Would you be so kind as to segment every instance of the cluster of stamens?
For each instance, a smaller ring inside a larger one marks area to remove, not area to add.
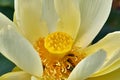
[[[67,80],[67,79],[69,75],[72,71],[74,68],[78,63],[79,62],[86,56],[84,52],[80,51],[80,48],[76,47],[71,47],[71,49],[65,53],[66,54],[62,57],[57,56],[52,53],[51,55],[51,53],[47,48],[46,50],[45,44],[45,40],[46,42],[45,38],[40,38],[36,43],[35,47],[37,51],[38,51],[41,58],[43,64],[44,72],[43,77],[42,75],[43,80]],[[58,38],[56,39],[55,39],[56,40],[60,41],[61,44],[62,42],[62,40],[59,40]],[[54,42],[58,42],[53,39],[49,39],[52,40],[53,40],[53,43]],[[60,35],[56,33],[55,35]],[[60,39],[62,36],[59,36]],[[51,45],[55,45],[53,44],[55,43],[51,44]],[[57,45],[60,47],[63,47],[61,46]],[[68,45],[70,44],[65,44]],[[59,51],[61,51],[60,49]],[[58,54],[57,52],[56,54]],[[64,38],[64,35],[63,36]],[[56,49],[56,46],[55,47]]]

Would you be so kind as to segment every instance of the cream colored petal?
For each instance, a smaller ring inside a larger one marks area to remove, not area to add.
[[[54,0],[55,2],[55,7],[59,17],[59,20],[57,24],[57,31],[65,32],[72,36],[74,40],[76,38],[80,25],[80,16],[79,5],[78,0]]]
[[[32,42],[36,41],[38,38],[46,36],[48,33],[47,27],[45,21],[44,22],[41,18],[42,12],[42,0],[15,0],[15,12],[16,20],[18,27],[25,36],[26,37]]]
[[[36,77],[32,76],[31,79],[32,80],[38,80]]]
[[[19,72],[12,72],[5,74],[4,75],[0,77],[0,80],[31,80],[31,75],[28,74],[28,73],[21,71]]]
[[[102,39],[95,44],[92,45],[85,49],[86,53],[86,54],[90,54],[95,52],[100,49],[104,49],[107,53],[107,58],[110,58],[115,50],[119,49],[120,47],[120,31],[115,31],[117,32],[110,33],[107,35]]]
[[[120,68],[108,74],[102,76],[90,78],[85,80],[120,80]]]
[[[120,49],[116,49],[118,50],[115,50],[111,56],[107,59],[103,67],[104,68],[111,65],[115,62],[119,60],[120,58]]]
[[[4,15],[5,14],[0,13],[0,29],[4,27],[7,27],[9,25],[14,26],[14,23]]]
[[[120,68],[120,59],[118,60],[111,65],[106,68],[101,70],[97,73],[91,76],[94,76],[92,77],[104,75],[111,72]]]
[[[47,78],[47,79],[42,78],[44,77],[37,77],[33,76],[32,75],[31,80],[51,80]]]
[[[43,71],[41,60],[38,53],[34,50],[33,46],[23,37],[18,33],[10,26],[8,27],[6,27],[0,30],[0,52],[6,57],[13,62],[19,67],[25,71],[29,73],[37,76],[41,76]]]
[[[89,45],[95,37],[99,32],[106,21],[110,12],[112,4],[112,0],[80,0],[80,4],[78,5],[80,5],[81,19],[81,23],[78,35],[76,41],[76,45],[80,47],[84,47],[83,48]]]
[[[69,77],[68,80],[84,80],[85,79],[95,72],[101,67],[105,60],[106,56],[105,52],[106,54],[106,52],[102,50],[100,50],[95,53],[91,55],[84,59],[79,63],[78,64],[72,72]]]
[[[113,55],[106,59],[106,60],[104,64],[100,70],[92,76],[95,76],[93,77],[103,75],[111,72],[119,68],[120,68],[120,49],[117,50],[112,54]]]
[[[43,0],[42,3],[42,7],[43,5],[42,10],[42,19],[44,19],[47,23],[47,25],[49,29],[49,33],[50,33],[56,30],[56,26],[58,18],[55,8],[54,4],[54,0]]]
[[[111,33],[106,36],[101,40],[95,44],[89,47],[85,50],[87,54],[90,54],[100,49],[104,49],[107,53],[107,57],[106,62],[103,67],[103,69],[98,72],[98,73],[92,76],[97,76],[105,74],[110,72],[114,70],[119,68],[120,66],[120,44],[119,46],[120,42],[120,31],[115,32]]]

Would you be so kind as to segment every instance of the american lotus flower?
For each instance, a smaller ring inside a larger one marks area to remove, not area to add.
[[[15,69],[11,72],[5,74],[0,77],[0,80],[119,80],[120,78],[119,73],[120,75],[120,30],[109,34],[95,44],[91,45],[92,40],[94,39],[101,29],[108,17],[111,9],[112,0],[15,0],[15,6],[14,21],[12,22],[5,16],[1,12],[0,17],[0,52],[7,58],[17,65],[15,66],[20,69],[15,71]]]

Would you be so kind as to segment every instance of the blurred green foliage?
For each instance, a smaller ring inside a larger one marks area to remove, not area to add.
[[[15,65],[3,56],[0,54],[0,75],[1,75],[10,71],[15,67]]]
[[[7,7],[5,6],[9,7],[13,7],[14,5],[14,0],[0,0],[0,6]]]
[[[115,2],[120,0],[114,0],[114,2],[115,4],[114,4],[110,15],[106,23],[98,35],[93,42],[94,43],[101,39],[102,38],[107,34],[114,31],[120,31],[120,7],[119,9],[120,5],[117,4],[119,2]],[[6,15],[6,16],[12,20],[13,19],[14,7],[14,0],[0,0],[0,12],[1,12]],[[0,54],[0,75],[1,75],[12,70],[15,66],[13,63]]]
[[[111,13],[107,22],[107,24],[113,27],[120,28],[120,10],[118,9],[112,9]]]
[[[6,16],[12,20],[13,18],[14,6],[14,0],[0,0],[0,12],[1,12],[6,15]]]
[[[13,19],[14,5],[14,0],[0,0],[0,12],[1,12],[7,16],[8,18],[12,20]],[[15,66],[12,62],[7,59],[1,54],[0,55],[0,75],[4,74],[11,71]]]

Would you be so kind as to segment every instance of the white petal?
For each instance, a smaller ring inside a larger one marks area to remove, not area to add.
[[[120,66],[120,50],[119,52],[120,46],[120,31],[116,31],[116,32],[111,33],[106,36],[101,40],[95,44],[89,47],[85,50],[87,54],[90,54],[100,49],[104,49],[107,53],[106,63],[104,64],[103,69],[98,72],[98,73],[92,76],[97,76],[105,74],[110,72],[114,70],[119,68]]]
[[[120,59],[120,49],[116,49],[118,50],[115,50],[111,56],[106,60],[106,62],[103,67],[106,67],[111,65],[115,62]]]
[[[100,50],[95,53],[91,55],[84,59],[80,62],[78,64],[72,72],[69,77],[68,80],[83,80],[90,76],[90,75],[98,70],[101,66],[105,60],[106,56],[105,52],[106,54],[106,52],[102,50]]]
[[[55,6],[58,16],[59,16],[59,20],[57,26],[57,31],[64,32],[68,33],[72,38],[73,36],[73,39],[75,39],[77,35],[80,25],[80,17],[79,4],[78,0],[55,0]]]
[[[25,71],[32,74],[37,76],[41,76],[43,71],[41,60],[38,54],[34,49],[32,45],[24,38],[18,33],[10,26],[8,27],[6,27],[0,30],[0,52],[6,57],[13,62],[19,67]]]
[[[89,54],[93,53],[98,50],[100,49],[104,49],[107,53],[107,58],[111,57],[114,51],[120,48],[120,31],[115,31],[117,32],[110,33],[107,35],[102,39],[96,43],[92,45],[85,49],[86,53]]]
[[[104,24],[106,21],[110,12],[112,4],[112,0],[80,0],[80,4],[81,20],[81,25],[80,27],[78,36],[76,42],[77,40],[76,45],[80,47],[85,47],[89,45],[101,29]]]
[[[0,29],[4,27],[7,27],[9,25],[14,26],[14,23],[4,15],[1,13],[0,14]]]
[[[0,80],[31,80],[30,77],[31,79],[31,75],[25,72],[21,71],[19,72],[12,72],[5,74],[4,75],[0,77]]]
[[[106,68],[104,68],[98,72],[91,76],[93,76],[94,77],[104,75],[116,70],[120,68],[120,59],[118,60],[111,65]]]
[[[32,76],[31,79],[32,80],[38,80],[36,77]]]
[[[45,21],[44,22],[41,18],[42,10],[42,1],[40,0],[15,0],[15,13],[16,21],[18,26],[21,31],[25,36],[26,37],[32,42],[33,42],[39,38],[42,37],[46,36],[48,33],[48,31]]]
[[[55,10],[54,4],[54,0],[43,0],[42,3],[42,19],[44,19],[47,23],[47,27],[48,25],[49,31],[50,33],[56,30],[56,25],[58,18],[57,14]]]
[[[120,80],[120,68],[108,74],[102,76],[94,77],[87,79],[85,80]]]

